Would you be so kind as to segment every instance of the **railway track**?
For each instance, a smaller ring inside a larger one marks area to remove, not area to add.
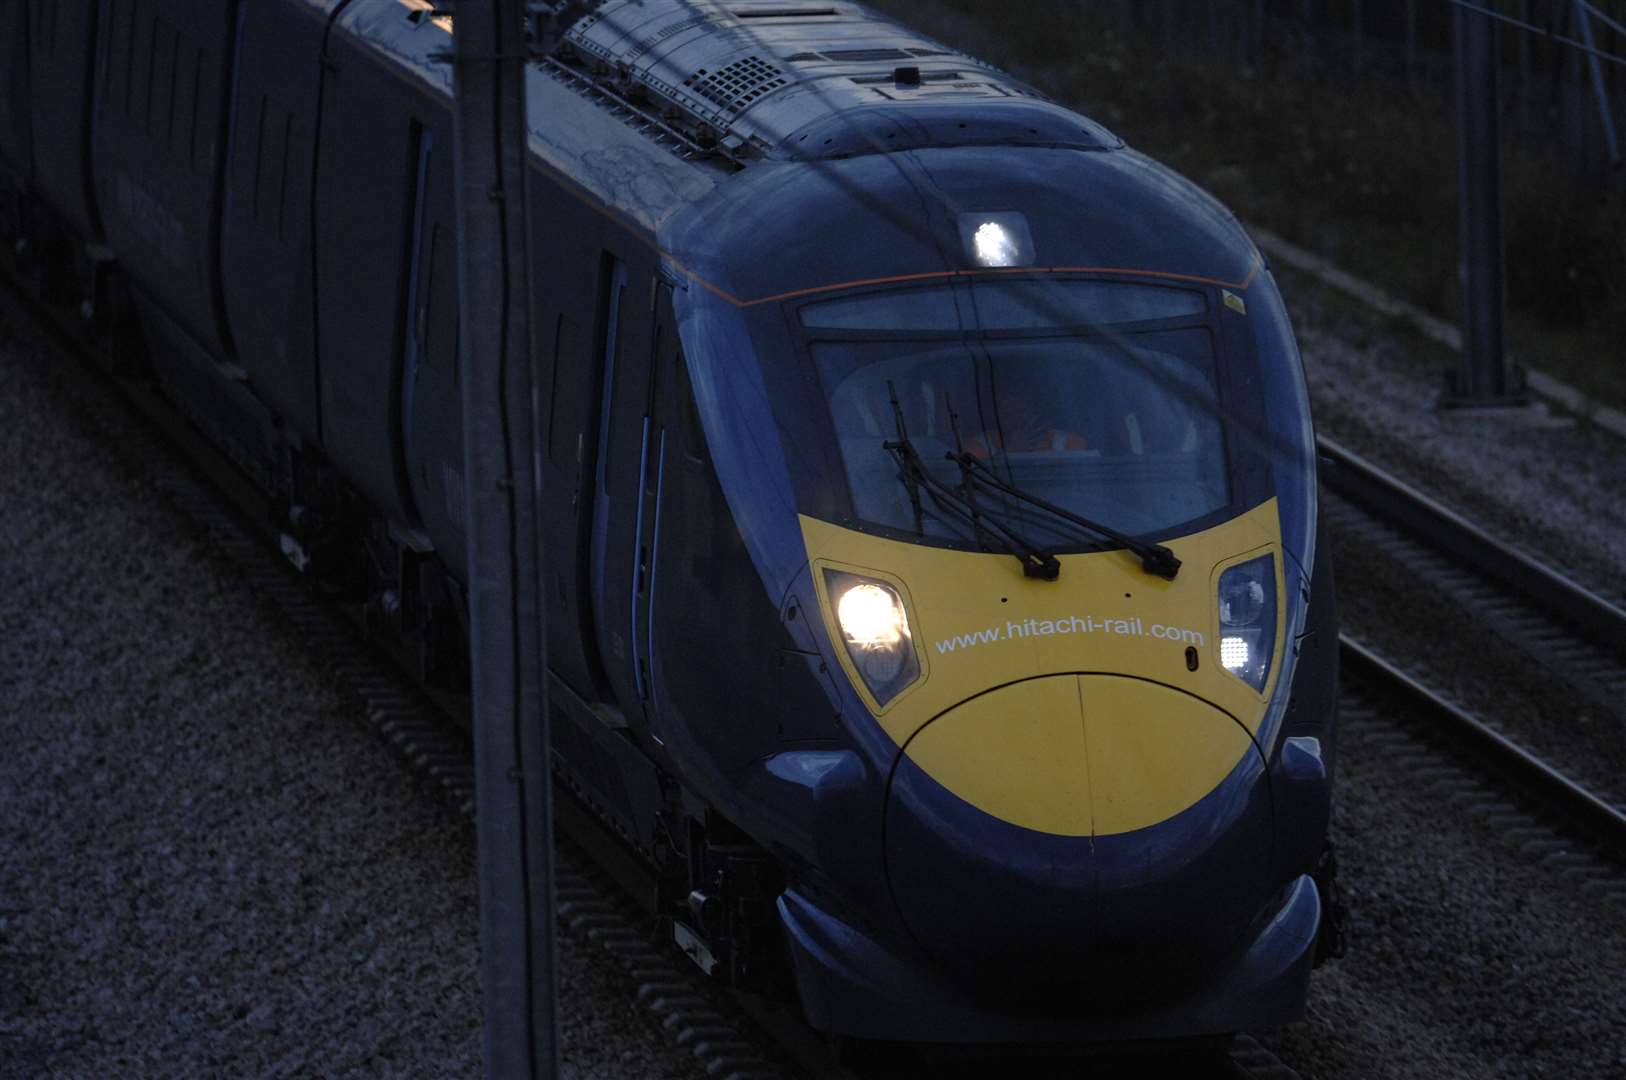
[[[1538,562],[1335,443],[1321,439],[1320,450],[1333,463],[1324,476],[1329,523],[1405,562],[1412,573],[1427,579],[1477,619],[1476,630],[1492,632],[1530,656],[1540,670],[1564,683],[1579,697],[1619,723],[1626,722],[1626,611]],[[1341,639],[1342,657],[1352,685],[1342,704],[1355,717],[1370,717],[1379,711],[1401,720],[1429,746],[1447,747],[1513,789],[1532,812],[1586,839],[1608,861],[1626,866],[1626,811],[1613,793],[1596,791],[1526,745],[1491,718],[1475,715],[1424,683],[1428,680],[1346,634]]]

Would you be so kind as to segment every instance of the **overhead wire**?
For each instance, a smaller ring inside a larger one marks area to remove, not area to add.
[[[1586,0],[1582,0],[1582,5],[1595,17],[1618,34],[1626,36],[1626,24],[1617,21],[1594,4]]]
[[[1626,56],[1621,56],[1586,44],[1576,39],[1562,35],[1532,23],[1483,7],[1468,0],[1445,0],[1450,4],[1462,9],[1482,15],[1495,21],[1511,25],[1556,43],[1616,65],[1626,67]],[[1593,5],[1583,0],[1583,6],[1593,13],[1601,15]],[[1609,24],[1618,31],[1626,33],[1618,24],[1604,17]]]

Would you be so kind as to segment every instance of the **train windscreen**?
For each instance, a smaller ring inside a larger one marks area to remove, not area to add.
[[[1137,536],[1164,535],[1226,509],[1233,500],[1207,296],[1198,290],[1094,280],[985,283],[862,294],[803,305],[797,313],[819,378],[856,518],[867,523],[952,543],[974,540],[964,514],[903,479],[892,443],[902,429],[928,471],[947,488],[960,490],[966,465],[950,459],[950,453],[967,455],[1011,485],[1074,513]],[[1078,526],[1024,503],[983,490],[978,507],[1046,547],[1079,551],[1095,544]]]

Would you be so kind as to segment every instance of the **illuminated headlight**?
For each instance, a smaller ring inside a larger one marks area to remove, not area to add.
[[[1220,628],[1220,660],[1223,667],[1258,690],[1262,690],[1267,678],[1273,650],[1277,615],[1273,557],[1265,556],[1227,569],[1221,576],[1217,587]]]
[[[857,575],[835,571],[826,571],[826,586],[845,647],[863,681],[879,705],[884,706],[918,678],[920,670],[904,605],[896,590],[886,583]]]
[[[974,251],[977,262],[981,265],[991,267],[1008,267],[1014,265],[1018,254],[1016,245],[1005,227],[996,222],[986,222],[979,226],[973,236]]]
[[[1032,265],[1036,258],[1032,232],[1025,215],[1015,211],[960,214],[959,223],[967,254],[976,266],[991,268],[1023,267]]]

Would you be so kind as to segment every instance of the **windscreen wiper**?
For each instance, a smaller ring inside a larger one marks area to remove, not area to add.
[[[888,384],[898,432],[897,439],[883,442],[882,448],[892,453],[899,466],[899,476],[909,492],[918,532],[924,536],[923,516],[924,511],[920,496],[923,490],[936,507],[970,524],[979,538],[985,536],[1022,563],[1024,576],[1055,581],[1060,575],[1060,562],[1056,557],[977,509],[974,498],[947,486],[931,475],[908,436],[903,413],[893,385],[889,379]]]
[[[994,490],[1038,508],[1064,520],[1105,536],[1140,556],[1145,571],[1174,581],[1182,564],[1170,549],[1162,545],[1141,540],[1084,517],[1035,495],[1023,491],[999,478],[989,466],[962,449],[958,452],[948,452],[946,457],[960,465],[968,487],[975,483],[982,483]]]
[[[906,451],[918,463],[918,456],[909,439],[904,416],[893,381],[889,379],[887,383],[896,427],[896,441],[883,442],[883,449],[893,452],[900,465],[900,478],[904,483],[909,495],[917,534],[924,536],[923,508],[920,495],[922,485],[919,478],[925,471],[923,465],[917,470],[909,466],[900,454],[900,450]]]

